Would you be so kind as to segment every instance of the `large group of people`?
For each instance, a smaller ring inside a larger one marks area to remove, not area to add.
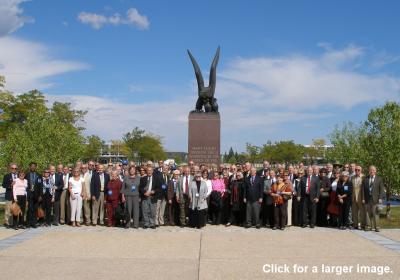
[[[268,161],[264,161],[262,169],[258,170],[250,163],[226,165],[197,165],[191,161],[186,165],[165,164],[160,160],[157,165],[150,161],[137,167],[135,162],[122,161],[105,165],[92,161],[86,163],[76,162],[74,166],[50,165],[39,175],[37,163],[29,163],[29,170],[19,169],[15,162],[9,165],[9,173],[4,176],[2,185],[5,189],[5,226],[14,229],[42,226],[55,226],[69,224],[74,227],[104,225],[111,227],[118,226],[129,228],[147,228],[154,229],[159,226],[175,226],[201,228],[207,224],[231,226],[231,225],[284,230],[286,226],[315,227],[337,227],[341,229],[349,228],[379,231],[378,204],[382,203],[385,190],[382,178],[378,176],[376,166],[370,166],[367,175],[363,174],[361,166],[354,164],[339,166],[328,164],[322,168],[316,165],[306,166],[302,163],[295,165],[276,164],[272,167]]]

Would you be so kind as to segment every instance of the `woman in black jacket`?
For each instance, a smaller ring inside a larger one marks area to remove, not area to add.
[[[353,188],[352,183],[349,176],[349,172],[345,171],[343,172],[342,173],[342,177],[339,181],[337,186],[337,190],[336,190],[339,203],[339,228],[344,230],[345,229],[350,225],[348,223],[349,219],[349,210],[351,206],[351,202],[352,188]]]

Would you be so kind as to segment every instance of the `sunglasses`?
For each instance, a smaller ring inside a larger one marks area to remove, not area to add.
[[[361,171],[361,169],[355,169],[355,171]]]
[[[14,167],[9,168],[12,170],[16,170],[18,168]]]

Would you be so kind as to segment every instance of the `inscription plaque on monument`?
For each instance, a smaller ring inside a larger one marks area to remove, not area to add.
[[[220,118],[219,113],[213,113],[191,112],[189,115],[189,140],[188,144],[189,154],[188,160],[193,160],[196,164],[215,164],[219,165],[220,161]]]
[[[195,73],[198,86],[198,97],[195,108],[189,115],[188,148],[188,159],[193,161],[197,164],[215,164],[219,165],[220,161],[220,116],[218,110],[217,100],[214,96],[216,84],[216,70],[219,58],[220,48],[218,47],[211,66],[209,80],[209,85],[205,87],[203,78],[199,67],[195,59],[192,55],[188,49],[188,51]]]

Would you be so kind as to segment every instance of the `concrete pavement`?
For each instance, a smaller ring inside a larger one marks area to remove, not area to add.
[[[340,231],[335,229],[319,228],[313,229],[290,228],[284,231],[260,230],[218,226],[208,226],[202,230],[186,229],[175,227],[162,227],[155,230],[126,230],[118,228],[92,227],[75,228],[64,226],[21,232],[13,237],[7,236],[10,230],[0,229],[0,249],[2,241],[13,245],[0,250],[0,275],[5,279],[153,279],[288,279],[398,279],[400,271],[400,254],[350,231]],[[357,264],[372,270],[376,266],[389,266],[391,272],[380,276],[376,273],[356,273]],[[337,275],[344,266],[353,266],[352,273]],[[308,272],[294,274],[293,265],[297,265],[297,269],[308,267]],[[268,271],[271,267],[278,269],[277,265],[281,265],[282,272]],[[319,270],[315,274],[311,270],[313,265]],[[382,234],[391,234],[391,230],[384,230]]]

